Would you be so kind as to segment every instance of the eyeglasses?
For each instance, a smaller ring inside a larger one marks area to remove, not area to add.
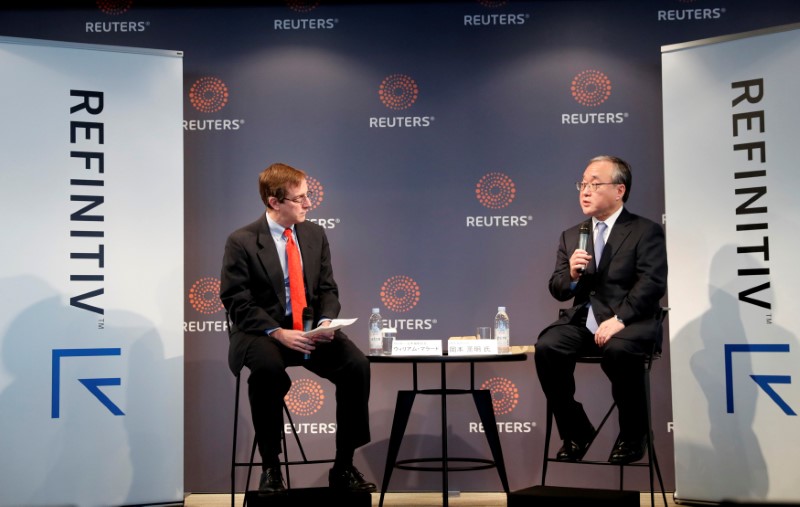
[[[310,201],[312,201],[314,197],[314,193],[312,191],[308,191],[306,194],[302,194],[291,198],[286,197],[282,200],[287,200],[293,202],[297,204],[301,204],[307,199]]]
[[[576,187],[579,192],[583,191],[585,188],[589,187],[593,191],[597,191],[601,185],[618,185],[618,183],[608,182],[610,183],[599,183],[595,182],[591,183],[581,182],[576,182]]]

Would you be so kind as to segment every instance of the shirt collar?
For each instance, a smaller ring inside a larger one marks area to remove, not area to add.
[[[610,231],[623,210],[623,206],[620,206],[620,208],[605,220],[602,221],[607,225],[607,230]],[[593,228],[597,226],[597,222],[601,221],[594,217],[592,217]]]
[[[269,213],[265,213],[270,233],[275,237],[283,237],[286,228],[275,221],[269,216]],[[293,225],[290,229],[294,232],[294,228]]]

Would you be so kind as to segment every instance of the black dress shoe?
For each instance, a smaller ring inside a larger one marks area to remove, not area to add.
[[[590,445],[591,441],[588,441],[584,443],[571,440],[565,440],[562,446],[557,453],[556,458],[557,461],[573,462],[581,460],[585,455]]]
[[[262,472],[260,479],[258,492],[260,496],[282,494],[286,492],[286,488],[283,481],[281,470],[279,466],[269,467]]]
[[[612,451],[608,461],[612,464],[619,465],[626,465],[640,460],[643,458],[645,450],[647,446],[645,437],[640,439],[628,440],[624,440],[620,439]]]
[[[357,492],[366,492],[370,493],[376,491],[377,488],[375,484],[365,480],[363,475],[354,466],[351,466],[341,469],[332,468],[329,472],[329,484],[330,488],[342,491]]]

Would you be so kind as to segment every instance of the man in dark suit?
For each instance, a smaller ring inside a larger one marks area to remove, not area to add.
[[[220,296],[230,319],[229,367],[237,375],[244,365],[249,368],[248,394],[256,437],[263,464],[259,490],[261,494],[284,493],[285,489],[279,462],[283,399],[291,387],[291,380],[284,368],[300,365],[336,385],[336,450],[335,463],[329,473],[329,486],[336,489],[360,492],[373,492],[376,488],[353,465],[354,450],[370,441],[368,402],[370,389],[370,367],[365,355],[341,330],[323,332],[312,337],[303,337],[303,325],[299,324],[301,309],[292,310],[292,300],[303,301],[313,312],[314,326],[327,326],[339,313],[338,287],[334,279],[329,244],[323,228],[304,219],[311,203],[305,172],[277,162],[259,174],[259,191],[267,211],[254,222],[232,233],[227,239],[222,266]],[[295,244],[299,245],[303,283],[289,283],[290,252],[296,249]]]
[[[559,461],[576,461],[582,459],[591,443],[594,429],[581,404],[575,400],[574,372],[576,355],[602,355],[601,367],[611,381],[612,395],[618,407],[620,435],[608,461],[618,465],[641,460],[646,446],[647,426],[643,358],[661,346],[661,328],[656,316],[666,290],[667,262],[663,228],[652,221],[628,212],[623,206],[630,192],[632,179],[629,165],[618,157],[598,156],[590,161],[578,186],[581,210],[590,220],[564,231],[560,238],[555,269],[549,281],[549,292],[559,301],[573,300],[573,306],[539,334],[534,354],[537,373],[545,395],[552,409],[563,445],[556,455]],[[590,231],[587,249],[578,248],[581,225]]]

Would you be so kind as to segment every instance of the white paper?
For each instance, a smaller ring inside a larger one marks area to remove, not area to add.
[[[318,334],[322,332],[327,332],[334,331],[341,328],[348,326],[356,322],[357,318],[353,318],[349,319],[334,319],[330,320],[330,325],[324,326],[319,326],[309,331],[303,333],[303,336],[309,337]]]

